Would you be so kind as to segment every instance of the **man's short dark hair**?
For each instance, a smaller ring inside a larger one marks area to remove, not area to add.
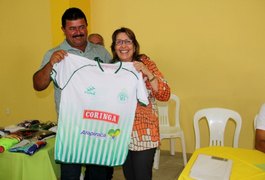
[[[78,8],[73,8],[75,7],[71,8],[70,8],[65,11],[62,17],[61,22],[62,20],[61,24],[62,22],[62,27],[65,28],[66,24],[66,20],[71,20],[84,19],[87,25],[87,20],[85,14]]]

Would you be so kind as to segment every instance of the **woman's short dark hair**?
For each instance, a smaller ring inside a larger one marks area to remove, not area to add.
[[[119,61],[119,58],[116,52],[115,51],[116,39],[118,34],[121,33],[125,33],[130,39],[131,41],[132,39],[133,46],[134,44],[135,52],[133,54],[133,60],[138,60],[140,51],[140,46],[133,31],[130,29],[125,27],[121,27],[120,29],[115,30],[113,34],[112,35],[112,40],[111,49],[113,56],[113,62],[118,61]]]
[[[65,11],[61,19],[62,27],[65,28],[66,24],[66,20],[71,20],[84,19],[87,25],[87,20],[85,14],[78,8],[72,7],[74,8],[70,8]]]

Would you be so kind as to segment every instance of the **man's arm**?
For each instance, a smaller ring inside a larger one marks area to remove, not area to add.
[[[257,129],[256,130],[255,145],[255,147],[256,149],[265,153],[265,130]]]
[[[33,86],[35,90],[40,91],[41,91],[47,88],[49,85],[51,81],[51,79],[50,75],[52,71],[53,67],[54,64],[59,62],[64,59],[65,56],[67,56],[67,52],[63,50],[58,50],[53,53],[49,61],[43,68],[36,72],[33,76]]]
[[[33,86],[35,90],[40,91],[41,91],[47,88],[49,85],[51,81],[50,74],[52,70],[53,65],[49,62],[43,67],[43,68],[36,72],[33,76]]]

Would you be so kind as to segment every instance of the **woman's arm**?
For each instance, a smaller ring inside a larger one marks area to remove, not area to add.
[[[170,88],[168,84],[164,78],[163,75],[157,67],[156,64],[145,55],[142,55],[140,59],[142,61],[140,62],[136,62],[135,60],[134,64],[137,70],[142,72],[147,78],[146,85],[148,89],[151,89],[153,95],[157,100],[162,101],[168,101],[170,97]]]

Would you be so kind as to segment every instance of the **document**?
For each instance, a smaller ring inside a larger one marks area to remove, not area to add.
[[[230,178],[231,171],[232,167],[232,160],[219,157],[202,154],[199,154],[191,169],[189,176],[197,180],[229,180]]]

